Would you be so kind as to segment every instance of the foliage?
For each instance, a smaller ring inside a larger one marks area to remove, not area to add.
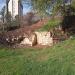
[[[17,15],[13,21],[11,17],[11,20],[8,20],[7,24],[7,28],[5,29],[9,30],[13,30],[16,29],[20,27],[21,17],[20,17]]]
[[[25,2],[30,3],[31,3],[33,10],[38,13],[42,16],[45,16],[46,14],[50,14],[50,12],[56,11],[58,8],[58,6],[59,8],[63,0],[23,0],[24,4]]]
[[[52,0],[32,0],[32,1],[34,4],[33,3],[34,7],[35,9],[36,7],[36,9],[45,11],[45,10],[50,2]]]
[[[0,12],[1,18],[4,24],[5,14],[5,5],[1,10]]]
[[[72,0],[72,7],[75,8],[75,0]]]
[[[46,16],[46,13],[48,13],[52,12],[53,15],[56,14],[57,11],[60,10],[62,3],[63,5],[64,0],[32,0],[32,4],[35,10],[36,8],[38,12],[41,13],[45,13]],[[48,11],[49,12],[47,12],[47,11]]]

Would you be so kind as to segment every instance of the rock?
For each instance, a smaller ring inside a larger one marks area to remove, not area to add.
[[[42,31],[44,32],[35,32],[35,33],[37,37],[37,44],[41,45],[45,45],[52,46],[53,44],[53,38],[51,37],[51,33],[46,31]]]
[[[3,41],[3,42],[6,41],[6,44],[13,45],[17,44],[22,45],[29,46],[33,46],[37,44],[39,45],[43,45],[52,46],[53,44],[53,39],[51,33],[51,32],[43,31],[39,32],[36,32],[32,33],[34,32],[29,33],[31,32],[21,34],[20,32],[18,36],[16,32],[16,36],[15,33],[12,35],[8,36],[4,35],[3,38],[4,36]]]
[[[37,42],[37,38],[35,34],[31,34],[29,37],[25,37],[21,43],[19,44],[23,45],[27,45],[32,46],[36,44]]]

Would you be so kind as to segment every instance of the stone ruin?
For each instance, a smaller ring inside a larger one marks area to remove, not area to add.
[[[51,33],[46,31],[42,32],[35,32],[28,37],[26,37],[22,40],[20,44],[22,45],[26,45],[33,46],[37,44],[40,45],[45,45],[52,46],[53,44],[53,38],[51,37]]]
[[[42,31],[44,32],[35,32],[35,33],[37,36],[37,44],[41,45],[45,45],[52,46],[53,44],[53,39],[51,33],[46,31]]]
[[[45,31],[43,32],[33,32],[29,34],[30,33],[25,33],[22,35],[18,35],[18,32],[17,35],[8,35],[10,36],[5,35],[1,36],[3,38],[0,38],[0,42],[4,44],[11,45],[15,45],[16,44],[29,46],[42,45],[52,46],[53,44],[53,39],[50,32]]]
[[[37,44],[37,38],[36,34],[32,33],[32,34],[29,35],[31,36],[26,37],[21,41],[20,45],[24,45],[33,46]]]
[[[4,45],[9,45],[7,46],[11,45],[10,46],[19,44],[17,45],[21,46],[20,45],[32,46],[41,45],[52,46],[54,44],[58,43],[60,41],[67,39],[68,36],[66,34],[62,33],[62,31],[61,27],[57,27],[49,31],[35,31],[40,28],[49,21],[46,19],[42,20],[41,19],[38,23],[31,25],[33,26],[28,26],[22,27],[18,29],[10,31],[0,34],[0,43]]]

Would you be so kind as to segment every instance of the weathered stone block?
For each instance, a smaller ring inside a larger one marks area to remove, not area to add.
[[[31,34],[29,37],[25,37],[24,40],[19,44],[23,45],[27,45],[32,46],[36,44],[37,42],[37,38],[35,34]]]
[[[37,37],[37,44],[41,45],[45,45],[52,46],[53,44],[53,38],[51,37],[51,33],[46,31],[42,31],[44,32],[35,32],[35,33]]]

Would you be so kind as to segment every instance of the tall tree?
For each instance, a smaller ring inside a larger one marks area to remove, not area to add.
[[[0,12],[1,18],[4,24],[5,14],[5,5],[1,10]]]
[[[74,8],[75,6],[75,0],[22,0],[25,2],[30,2],[32,4],[33,10],[38,11],[36,12],[43,14],[49,13],[53,12],[51,13],[56,14],[56,12],[61,11],[63,12],[61,13],[65,13],[66,8],[65,8],[67,3],[68,5],[70,3],[71,5],[71,1]]]
[[[8,18],[9,14],[8,7],[8,2],[11,0],[6,0],[6,17],[7,23],[9,21]]]
[[[75,8],[75,0],[71,0],[72,2],[72,7]]]

